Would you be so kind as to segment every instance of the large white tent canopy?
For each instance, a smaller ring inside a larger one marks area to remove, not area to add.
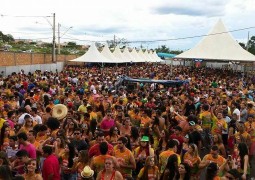
[[[209,33],[208,36],[206,36],[193,48],[176,56],[175,58],[182,59],[200,59],[209,60],[230,61],[241,61],[239,62],[255,61],[255,56],[250,53],[242,48],[238,43],[231,35],[227,30],[221,20],[219,20]]]
[[[114,51],[113,54],[118,61],[114,62],[117,63],[127,63],[131,61],[129,60],[124,56],[119,47],[120,46],[116,46]]]
[[[95,45],[95,43],[92,43],[90,47],[87,52],[83,55],[75,59],[69,61],[76,62],[82,62],[97,63],[95,62],[100,63],[116,63],[114,62],[110,59],[107,58],[101,54],[98,50]]]
[[[101,54],[98,50],[95,45],[93,42],[87,52],[83,55],[75,59],[69,61],[75,62],[79,62],[98,63],[128,63],[135,62],[133,63],[140,62],[158,62],[163,61],[157,56],[156,52],[152,53],[153,52],[149,53],[146,49],[144,53],[142,49],[141,48],[139,52],[137,52],[135,48],[130,52],[128,48],[126,47],[122,53],[120,48],[118,47],[120,46],[116,46],[114,51],[112,53],[109,48],[107,44],[106,44],[101,52]]]
[[[102,55],[109,59],[113,61],[113,63],[118,62],[116,61],[121,61],[117,59],[110,50],[107,44],[105,44],[103,50],[101,52]]]

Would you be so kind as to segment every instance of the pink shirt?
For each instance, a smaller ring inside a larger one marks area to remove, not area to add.
[[[21,144],[20,143],[20,148],[18,149],[22,150],[26,150],[28,153],[29,158],[36,159],[36,149],[33,144],[30,144],[30,143],[26,146],[25,146]]]
[[[115,125],[115,123],[113,119],[106,119],[106,118],[102,120],[100,128],[104,130],[109,129]]]

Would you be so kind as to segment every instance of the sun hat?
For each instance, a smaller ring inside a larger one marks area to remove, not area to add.
[[[89,178],[93,176],[94,175],[94,171],[88,166],[85,166],[82,172],[81,173],[81,177],[84,178]]]
[[[59,120],[64,119],[66,117],[68,110],[66,106],[62,104],[56,104],[58,105],[54,105],[52,109],[52,115],[53,117],[58,119]]]
[[[149,142],[149,137],[147,136],[143,136],[141,140],[143,142]]]

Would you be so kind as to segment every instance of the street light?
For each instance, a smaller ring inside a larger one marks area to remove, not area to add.
[[[64,36],[69,30],[73,28],[72,26],[70,27],[60,36],[60,30],[61,24],[58,23],[58,54],[60,54],[60,38]]]

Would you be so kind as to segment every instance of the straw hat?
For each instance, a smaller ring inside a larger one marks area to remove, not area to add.
[[[93,176],[94,175],[94,171],[88,166],[85,166],[82,172],[81,173],[81,177],[84,178],[89,178]]]
[[[62,104],[58,104],[54,106],[53,105],[52,111],[52,115],[53,117],[59,119],[57,120],[61,120],[65,118],[67,114],[68,110],[66,106]]]

